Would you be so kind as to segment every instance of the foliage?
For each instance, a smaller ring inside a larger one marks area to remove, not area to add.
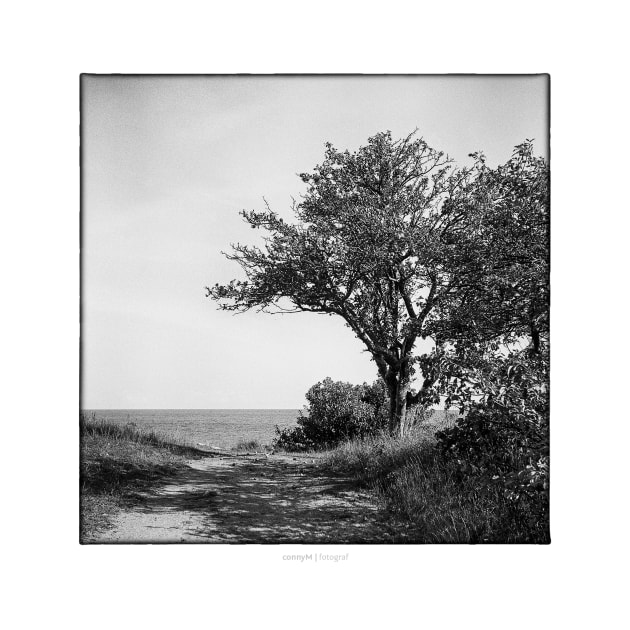
[[[500,488],[506,499],[517,505],[524,501],[530,505],[529,512],[538,527],[546,527],[548,515],[549,467],[549,429],[548,356],[531,352],[529,348],[500,359],[494,357],[492,361],[478,362],[475,369],[468,372],[465,379],[454,379],[450,385],[450,400],[458,399],[461,407],[468,410],[452,429],[437,433],[443,455],[455,464],[460,475],[465,478],[475,477]],[[474,391],[482,391],[484,395],[473,397]]]
[[[435,445],[434,431],[453,424],[450,417],[439,414],[429,423],[401,438],[383,434],[344,442],[326,456],[329,465],[335,469],[351,473],[361,482],[374,490],[397,533],[397,542],[434,543],[549,543],[548,523],[539,514],[535,503],[526,498],[516,503],[507,498],[500,485],[487,483],[484,477],[476,475],[462,475],[455,460],[443,456],[440,448]]]
[[[264,248],[236,244],[227,258],[239,262],[247,279],[207,288],[208,295],[219,302],[222,309],[242,311],[252,308],[270,312],[292,312],[305,311],[341,316],[371,354],[390,397],[390,429],[403,428],[414,369],[413,349],[418,338],[426,336],[425,322],[437,302],[448,299],[450,276],[444,271],[443,254],[446,242],[442,237],[458,207],[444,203],[466,182],[466,173],[454,172],[447,157],[413,136],[395,142],[388,131],[369,138],[367,145],[353,153],[338,151],[327,143],[324,162],[309,173],[299,175],[308,188],[299,202],[292,207],[298,222],[289,223],[270,210],[242,212],[250,227],[266,230]]]
[[[444,205],[453,223],[444,234],[444,262],[451,276],[451,294],[449,300],[441,301],[433,311],[429,333],[445,341],[458,344],[460,350],[465,345],[493,342],[508,343],[528,337],[537,351],[548,334],[549,326],[549,172],[545,159],[534,157],[532,143],[528,141],[515,148],[512,159],[492,170],[486,166],[483,154],[472,154],[476,165],[467,173],[466,183]]]
[[[335,445],[345,439],[368,435],[383,429],[387,421],[387,397],[382,383],[357,386],[327,378],[310,388],[306,395],[309,404],[305,413],[301,412],[297,422],[299,426],[282,430],[276,427],[277,438],[274,443],[275,448],[293,451],[317,449]]]
[[[433,392],[444,396],[446,406],[455,405],[465,414],[454,428],[439,435],[443,451],[455,464],[463,477],[477,477],[500,487],[507,500],[517,504],[527,501],[539,522],[546,522],[548,503],[549,439],[549,175],[547,162],[533,156],[530,141],[516,147],[511,161],[494,169],[487,168],[482,154],[476,154],[475,174],[463,188],[461,198],[448,201],[465,217],[460,228],[449,231],[449,267],[456,276],[452,299],[437,306],[432,313],[431,333],[446,340],[431,356],[423,357],[425,371],[437,374]]]
[[[249,225],[268,231],[264,249],[237,245],[229,258],[240,263],[248,279],[210,288],[207,294],[230,310],[311,311],[341,316],[371,354],[389,396],[389,432],[409,430],[407,408],[415,404],[422,411],[442,398],[465,414],[455,427],[440,434],[439,441],[450,466],[462,480],[490,481],[514,511],[523,508],[544,529],[548,499],[549,255],[549,164],[533,154],[532,140],[518,145],[508,163],[490,169],[482,153],[473,153],[473,167],[455,170],[445,156],[412,136],[394,142],[389,132],[376,135],[355,153],[337,151],[328,143],[324,162],[311,173],[300,175],[308,191],[293,208],[298,223],[290,225],[271,211],[242,213]],[[433,339],[434,349],[428,354],[413,356],[417,339]],[[343,434],[341,419],[352,417],[332,414],[328,419],[335,439]],[[310,420],[310,415],[295,432],[296,440],[309,443]],[[422,376],[418,393],[410,389],[416,373]],[[315,413],[312,427],[323,424]]]
[[[395,142],[388,131],[369,138],[368,144],[354,153],[338,151],[327,143],[324,162],[311,172],[300,175],[308,190],[293,206],[297,223],[289,223],[270,210],[241,213],[252,227],[267,231],[264,248],[236,244],[228,258],[239,262],[247,279],[207,288],[208,294],[226,310],[258,309],[271,312],[307,311],[341,316],[371,354],[390,398],[389,429],[405,432],[407,409],[411,404],[429,405],[440,399],[435,384],[442,378],[439,366],[450,344],[506,343],[528,334],[537,349],[548,325],[548,166],[542,158],[534,158],[530,140],[518,146],[508,163],[491,170],[482,153],[475,153],[473,168],[454,169],[448,157],[412,136]],[[417,357],[413,352],[417,339],[429,337],[435,342],[435,352]],[[412,392],[411,383],[417,370],[422,375],[420,392]]]

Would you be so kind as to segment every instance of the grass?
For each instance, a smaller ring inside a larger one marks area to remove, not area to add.
[[[524,502],[516,505],[505,498],[502,489],[479,478],[470,477],[463,479],[454,465],[444,460],[435,447],[434,432],[441,427],[429,424],[421,427],[410,436],[403,438],[394,438],[384,435],[344,443],[326,454],[326,463],[334,469],[352,473],[357,480],[374,491],[382,508],[401,523],[401,542],[434,543],[549,543],[547,518],[541,519],[534,507]]]
[[[260,444],[259,440],[252,439],[250,440],[244,440],[239,442],[234,449],[235,451],[240,453],[249,452],[261,452],[267,448]]]
[[[446,461],[435,448],[435,431],[453,424],[453,416],[437,414],[434,418],[417,426],[410,435],[400,439],[384,435],[348,441],[323,454],[323,463],[333,469],[351,473],[362,485],[370,488],[376,495],[383,511],[390,515],[400,532],[400,542],[431,543],[549,543],[547,518],[525,502],[515,505],[505,498],[501,488],[479,478],[470,477],[463,479],[454,465]],[[122,425],[81,416],[80,424],[81,446],[81,541],[85,541],[94,533],[109,524],[112,517],[122,506],[138,499],[137,492],[161,481],[184,467],[187,460],[207,455],[176,437],[140,429],[132,424]],[[236,452],[260,451],[269,448],[255,440],[243,440],[236,447]]]
[[[81,458],[80,477],[81,507],[80,538],[83,543],[92,534],[109,525],[112,517],[123,505],[137,498],[138,491],[160,481],[182,469],[187,460],[204,456],[203,452],[175,437],[139,428],[132,424],[124,425],[98,420],[93,416],[80,415]]]

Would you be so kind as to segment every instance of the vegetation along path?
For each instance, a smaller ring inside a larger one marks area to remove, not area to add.
[[[350,542],[381,543],[396,542],[393,528],[384,521],[369,493],[358,488],[355,480],[329,470],[313,455],[254,455],[215,455],[189,462],[189,467],[162,485],[140,493],[138,503],[119,513],[113,520],[111,528],[92,534],[87,542],[224,543],[345,543]]]

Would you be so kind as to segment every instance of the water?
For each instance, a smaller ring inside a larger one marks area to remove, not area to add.
[[[97,418],[122,424],[135,423],[138,427],[148,428],[171,435],[194,445],[201,443],[223,448],[235,447],[241,441],[257,440],[261,444],[270,444],[275,435],[275,426],[282,428],[295,426],[298,415],[298,409],[227,409],[185,410],[181,409],[167,410],[84,410],[90,416],[93,412]]]

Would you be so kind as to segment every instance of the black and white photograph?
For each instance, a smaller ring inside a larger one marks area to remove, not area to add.
[[[158,543],[347,545],[480,544],[550,544],[550,171],[549,128],[550,77],[546,74],[476,75],[127,75],[83,74],[80,79],[81,159],[80,542],[86,544]]]
[[[627,20],[621,3],[477,2],[250,2],[113,0],[105,4],[35,1],[4,6],[2,132],[2,461],[3,619],[5,627],[107,630],[298,629],[591,630],[627,627],[627,497],[629,427],[625,399],[628,355],[627,260]]]

